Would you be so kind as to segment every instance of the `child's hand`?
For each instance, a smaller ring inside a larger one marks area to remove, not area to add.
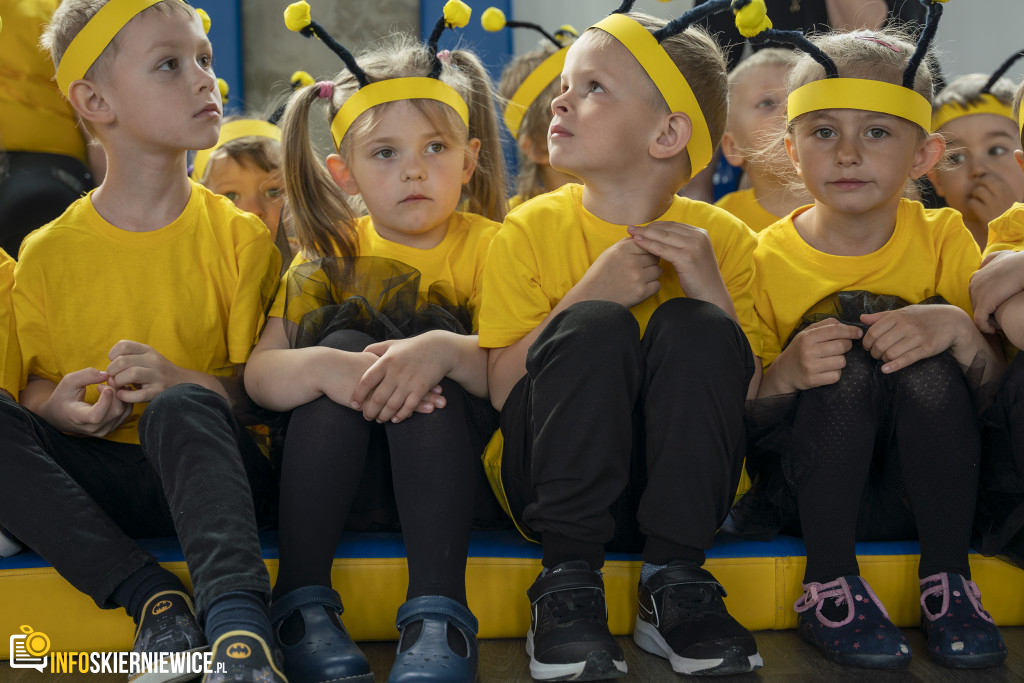
[[[111,362],[108,366],[107,373],[110,377],[107,383],[116,390],[116,395],[119,400],[130,403],[141,403],[151,401],[167,389],[183,381],[181,369],[148,345],[128,340],[121,340],[113,346],[108,355]]]
[[[443,408],[445,404],[439,383],[451,369],[452,359],[443,340],[427,333],[410,339],[386,341],[369,346],[364,350],[380,357],[365,373],[352,396],[351,408],[363,410],[364,418],[382,423],[389,421],[397,423],[411,416],[413,412],[430,413],[436,408]]]
[[[883,373],[891,373],[908,366],[919,360],[931,357],[952,348],[959,338],[958,326],[963,320],[957,320],[958,314],[969,321],[960,309],[949,305],[912,305],[897,310],[861,315],[861,321],[870,326],[863,339],[863,344],[873,357],[885,361],[881,369]]]
[[[659,290],[662,270],[658,264],[659,258],[643,248],[633,238],[624,238],[603,251],[573,288],[579,296],[577,300],[602,300],[615,302],[629,308],[647,299]]]
[[[839,380],[846,363],[845,355],[852,347],[852,340],[861,338],[863,333],[860,328],[842,323],[834,319],[827,319],[812,324],[797,334],[792,341],[775,360],[770,369],[777,383],[784,388],[777,393],[788,393],[833,384]]]
[[[974,322],[981,331],[987,333],[995,333],[999,328],[994,316],[996,309],[1014,295],[1024,290],[1024,252],[997,251],[986,257],[979,270],[973,274],[970,281],[969,290],[974,313]]]
[[[87,368],[65,375],[56,386],[49,398],[40,406],[39,413],[47,422],[60,431],[89,436],[104,437],[119,427],[132,412],[132,405],[119,400],[114,389],[101,383],[110,381],[108,373],[92,368]],[[84,401],[86,387],[94,384],[98,385],[99,397],[95,405]]]
[[[687,297],[721,305],[723,299],[731,301],[720,272],[711,240],[705,229],[669,221],[658,221],[644,226],[629,226],[628,231],[640,247],[671,264],[675,270],[681,286]]]

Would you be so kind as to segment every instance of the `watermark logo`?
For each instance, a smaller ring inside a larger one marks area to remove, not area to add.
[[[24,625],[20,627],[23,633],[10,636],[10,651],[11,655],[10,664],[11,668],[30,668],[37,669],[41,674],[48,665],[48,654],[51,646],[49,638],[46,634],[34,630],[31,626]]]

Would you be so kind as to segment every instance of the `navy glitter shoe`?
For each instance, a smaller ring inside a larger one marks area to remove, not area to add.
[[[1007,658],[1007,650],[998,628],[980,602],[980,591],[975,583],[958,574],[940,573],[921,579],[922,628],[927,638],[929,656],[941,665],[954,668],[979,668],[997,666]]]
[[[890,620],[882,604],[862,577],[851,575],[824,584],[816,582],[804,585],[804,593],[793,607],[798,613],[800,635],[823,651],[827,657],[840,664],[865,668],[896,669],[909,667],[912,655],[908,642],[899,630]]]

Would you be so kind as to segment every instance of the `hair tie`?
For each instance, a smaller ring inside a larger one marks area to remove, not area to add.
[[[451,64],[451,51],[445,48],[436,54],[437,58],[442,62],[446,64]]]
[[[900,53],[901,51],[899,47],[875,37],[864,35],[860,35],[854,34],[856,38],[867,41],[872,42],[887,48],[896,53]]]
[[[334,84],[332,81],[321,81],[316,84],[319,90],[318,97],[322,99],[329,99],[333,98]]]

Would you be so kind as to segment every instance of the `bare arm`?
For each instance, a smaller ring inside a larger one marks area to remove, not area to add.
[[[881,28],[888,14],[888,8],[884,0],[825,0],[826,7],[830,24],[835,31],[852,31],[865,28],[875,30]]]

